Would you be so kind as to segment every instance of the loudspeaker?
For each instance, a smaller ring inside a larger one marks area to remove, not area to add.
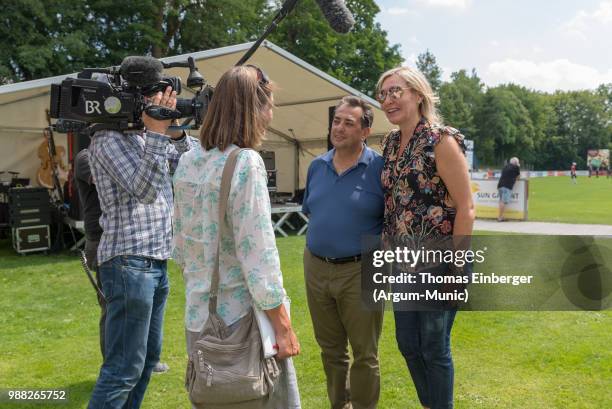
[[[275,152],[273,151],[261,151],[259,152],[262,157],[264,161],[265,168],[267,171],[272,170],[276,170],[275,161]]]
[[[32,213],[32,210],[36,210],[41,213],[50,213],[50,202],[48,188],[38,188],[26,187],[24,188],[10,188],[8,198],[10,213],[16,215]]]

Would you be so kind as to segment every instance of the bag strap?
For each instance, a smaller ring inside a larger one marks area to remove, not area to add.
[[[229,154],[224,166],[220,188],[219,203],[219,225],[217,235],[218,240],[217,247],[217,252],[212,276],[209,303],[209,314],[215,314],[217,309],[217,297],[220,278],[219,273],[219,262],[221,243],[222,232],[225,219],[226,212],[231,184],[231,182],[239,153],[247,149],[236,148]]]

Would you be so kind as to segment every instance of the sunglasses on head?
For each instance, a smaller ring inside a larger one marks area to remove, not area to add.
[[[257,78],[260,84],[262,85],[266,85],[270,83],[270,81],[268,77],[263,70],[256,66],[255,65],[247,64],[246,67],[249,67],[255,69],[257,74]]]
[[[405,90],[409,90],[411,88],[407,87],[392,86],[388,88],[388,90],[383,89],[379,90],[376,96],[376,100],[381,104],[385,101],[388,95],[392,100],[397,100],[403,96]]]

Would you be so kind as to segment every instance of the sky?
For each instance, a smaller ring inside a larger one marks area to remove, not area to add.
[[[477,74],[488,87],[511,82],[533,89],[548,92],[563,90],[594,89],[600,84],[612,82],[612,0],[385,0],[375,1],[381,9],[377,20],[388,34],[389,44],[400,44],[404,64],[413,66],[418,55],[428,49],[433,53],[443,72],[443,79],[448,81],[451,73],[460,69],[476,69]]]

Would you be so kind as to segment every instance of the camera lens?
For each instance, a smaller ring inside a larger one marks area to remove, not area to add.
[[[192,99],[187,99],[177,98],[176,105],[176,110],[178,110],[182,115],[182,117],[191,116],[193,113],[193,108]]]

